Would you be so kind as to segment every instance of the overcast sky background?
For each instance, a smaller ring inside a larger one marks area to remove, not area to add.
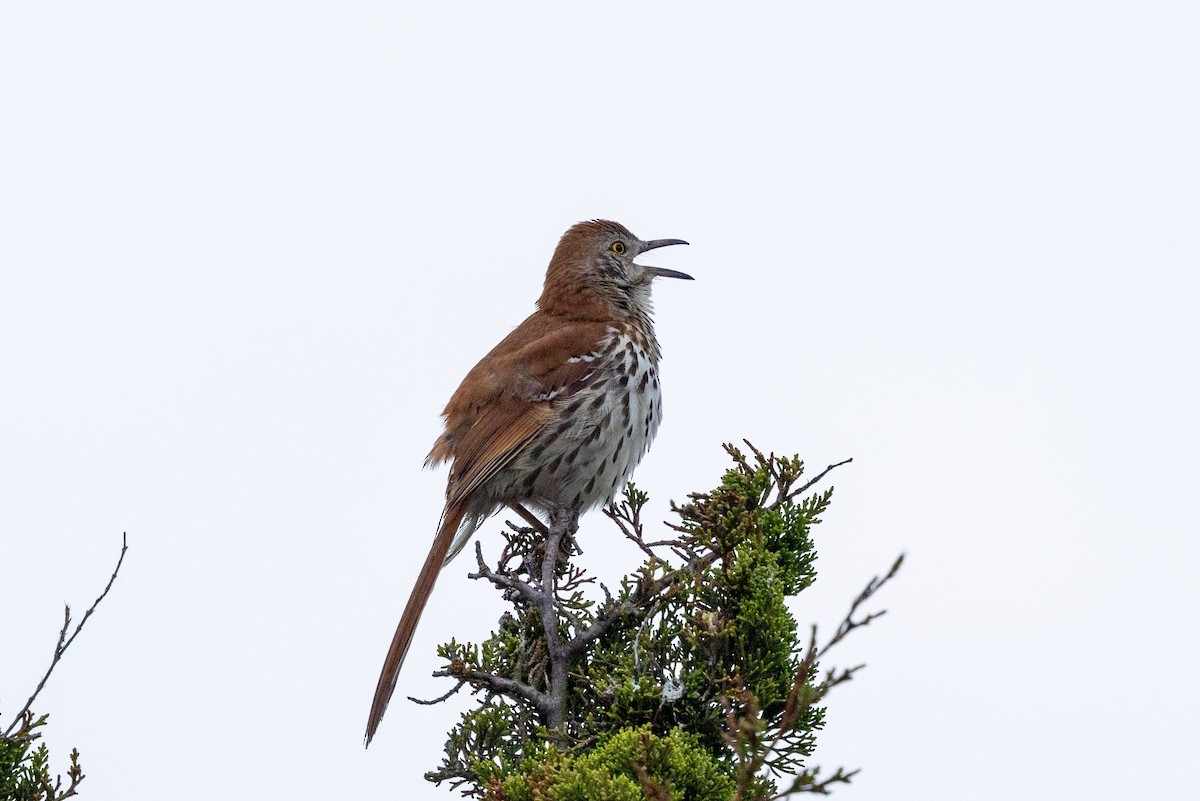
[[[73,746],[82,752],[87,800],[242,798],[454,798],[424,781],[461,706],[393,704],[370,751],[360,744],[379,665],[440,513],[445,474],[421,471],[444,402],[473,363],[532,309],[557,236],[581,218],[616,218],[643,238],[682,237],[693,243],[653,257],[698,279],[656,286],[657,325],[664,352],[665,423],[636,480],[652,494],[651,519],[666,519],[669,500],[713,485],[727,463],[719,444],[740,438],[820,465],[853,456],[835,475],[836,502],[817,534],[820,577],[796,613],[831,628],[862,584],[904,550],[909,562],[879,602],[890,614],[849,641],[837,662],[870,666],[832,696],[816,762],[864,769],[841,799],[1192,798],[1198,728],[1196,592],[1200,374],[1200,10],[1194,2],[839,2],[525,5],[389,3],[3,3],[0,17],[0,714],[6,725],[47,667],[65,601],[81,614],[105,584],[126,531],[131,549],[118,582],[39,698],[57,771]],[[486,636],[504,606],[461,562],[443,575],[403,673],[400,694],[438,695],[436,642]],[[611,581],[638,560],[598,514],[582,532],[588,563]],[[496,555],[498,521],[482,533],[486,553]]]

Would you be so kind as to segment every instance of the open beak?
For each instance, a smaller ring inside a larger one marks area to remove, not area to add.
[[[643,266],[643,270],[652,277],[665,277],[689,280],[694,280],[692,276],[682,272],[668,269],[650,266]],[[667,246],[676,245],[685,245],[689,244],[687,241],[679,239],[661,239],[644,242],[640,252],[643,252]]]

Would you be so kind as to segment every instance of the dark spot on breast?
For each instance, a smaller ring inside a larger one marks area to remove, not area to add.
[[[522,483],[526,492],[531,492],[541,471],[541,468],[537,468],[531,472],[528,476],[526,476]]]
[[[647,386],[649,378],[649,372],[643,372],[638,386],[638,391],[644,392]]]
[[[552,473],[556,472],[564,457],[564,455],[561,451],[545,468]]]
[[[596,477],[593,475],[589,480],[585,488],[584,492],[590,494],[594,488]]]
[[[587,397],[579,397],[572,401],[565,409],[563,413],[568,418],[577,413],[585,401]]]
[[[589,409],[597,410],[605,403],[605,397],[604,393],[597,393],[595,398],[588,404]]]
[[[627,374],[622,374],[618,382],[618,384],[622,389],[627,388],[631,377]]]
[[[546,446],[545,444],[540,444],[535,446],[530,450],[529,454],[529,458],[536,461],[542,454],[545,450]]]
[[[555,438],[560,437],[568,431],[574,424],[574,420],[568,417],[569,418],[563,420],[556,428],[554,432]]]

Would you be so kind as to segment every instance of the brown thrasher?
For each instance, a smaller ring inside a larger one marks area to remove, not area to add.
[[[569,508],[582,511],[613,499],[647,450],[661,420],[660,386],[657,369],[660,352],[651,321],[651,282],[655,277],[692,278],[682,272],[636,264],[634,258],[645,251],[686,242],[676,239],[642,241],[616,222],[597,220],[574,225],[562,237],[549,264],[536,311],[507,336],[469,372],[444,409],[445,429],[427,458],[426,467],[451,461],[444,515],[389,648],[373,699],[364,739],[370,744],[394,690],[403,661],[440,569],[459,553],[482,522],[506,504],[526,516],[525,504],[544,511]]]

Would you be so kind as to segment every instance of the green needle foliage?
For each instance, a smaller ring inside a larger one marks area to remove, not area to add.
[[[76,795],[78,786],[84,776],[79,761],[79,752],[73,749],[70,755],[70,764],[67,774],[70,781],[67,787],[63,788],[61,776],[53,776],[50,771],[48,750],[44,743],[34,746],[35,742],[42,735],[36,730],[45,725],[48,716],[44,715],[36,718],[27,710],[21,715],[14,731],[7,735],[0,735],[0,801],[59,801]]]
[[[425,777],[493,801],[632,801],[636,799],[718,801],[780,798],[794,792],[825,792],[855,775],[840,769],[825,777],[808,763],[826,712],[820,703],[831,688],[850,679],[861,667],[821,670],[820,659],[850,632],[883,613],[859,614],[859,607],[898,571],[900,558],[883,578],[872,579],[828,643],[818,645],[815,626],[803,639],[787,602],[814,582],[816,554],[810,534],[831,502],[832,489],[812,489],[835,465],[803,484],[804,464],[797,459],[726,447],[733,463],[714,490],[690,495],[688,503],[671,507],[678,518],[663,539],[648,541],[640,517],[648,497],[633,486],[606,513],[646,559],[613,593],[599,585],[603,600],[595,599],[595,581],[572,563],[574,520],[548,535],[513,527],[496,569],[488,568],[477,545],[479,571],[471,577],[491,581],[512,605],[491,637],[480,645],[452,641],[438,648],[447,665],[436,674],[458,679],[453,692],[469,685],[480,700],[450,732],[442,765]],[[553,574],[554,587],[545,588],[541,577]]]

